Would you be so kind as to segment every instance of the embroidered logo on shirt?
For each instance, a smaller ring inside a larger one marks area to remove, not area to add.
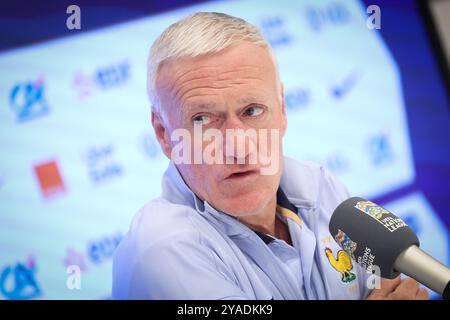
[[[335,258],[331,249],[327,247],[325,249],[325,253],[332,267],[342,275],[341,281],[344,283],[350,283],[356,279],[356,275],[352,272],[353,266],[352,262],[348,254],[344,250],[339,250],[337,254],[337,259]]]

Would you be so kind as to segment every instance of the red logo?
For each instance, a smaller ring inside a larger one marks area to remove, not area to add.
[[[53,160],[48,162],[42,163],[34,166],[34,171],[38,180],[42,194],[46,199],[51,198],[61,193],[65,192],[65,187],[56,161]]]

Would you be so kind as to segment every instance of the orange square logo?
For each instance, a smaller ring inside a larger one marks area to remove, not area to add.
[[[53,161],[46,162],[35,166],[34,170],[39,182],[40,187],[42,194],[45,198],[49,198],[61,193],[65,192],[65,187],[59,170],[57,162],[53,160]]]

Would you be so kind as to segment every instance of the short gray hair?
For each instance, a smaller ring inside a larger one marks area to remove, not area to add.
[[[160,67],[164,62],[174,58],[187,57],[195,57],[207,54],[219,52],[236,43],[242,41],[247,41],[267,49],[273,60],[277,73],[277,80],[279,80],[278,70],[275,57],[270,46],[257,27],[240,18],[234,17],[223,13],[209,12],[197,12],[186,17],[171,25],[160,34],[151,47],[147,64],[147,88],[150,101],[152,105],[152,110],[156,111],[164,119],[166,118],[156,91],[156,82]]]

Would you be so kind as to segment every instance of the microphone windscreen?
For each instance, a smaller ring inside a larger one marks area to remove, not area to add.
[[[334,211],[329,224],[329,229],[331,234],[342,249],[355,261],[364,268],[370,272],[375,271],[371,266],[376,266],[380,268],[380,275],[384,278],[392,279],[399,275],[400,272],[394,269],[394,263],[398,256],[405,250],[412,245],[419,245],[419,240],[413,231],[407,226],[405,222],[387,210],[379,206],[372,202],[359,197],[352,197],[341,203]]]

